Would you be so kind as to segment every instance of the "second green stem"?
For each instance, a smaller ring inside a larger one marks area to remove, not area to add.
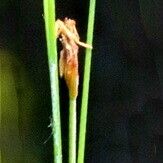
[[[70,102],[69,105],[69,163],[76,163],[76,122],[77,124],[76,119],[76,99],[70,99],[69,102]]]

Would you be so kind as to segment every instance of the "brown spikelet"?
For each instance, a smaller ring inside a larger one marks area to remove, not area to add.
[[[71,19],[65,18],[64,21],[59,20],[59,18],[56,22],[57,32],[57,37],[60,37],[60,40],[63,48],[60,53],[59,66],[60,77],[63,77],[65,80],[69,90],[69,94],[70,98],[74,99],[77,98],[78,92],[79,79],[78,68],[78,49],[79,49],[78,45],[82,46],[86,48],[92,48],[91,46],[82,42],[80,42],[80,40],[76,27],[76,23],[75,21]]]

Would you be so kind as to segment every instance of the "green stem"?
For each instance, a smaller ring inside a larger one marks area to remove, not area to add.
[[[69,107],[69,163],[76,163],[76,99],[70,99],[69,102],[70,102]]]
[[[45,27],[46,33],[47,47],[48,57],[50,76],[51,93],[52,105],[52,119],[53,123],[52,127],[53,135],[53,139],[54,157],[54,163],[62,163],[62,153],[61,134],[61,129],[60,114],[59,95],[58,73],[58,67],[57,48],[56,40],[55,25],[55,1],[53,0],[44,0],[44,11]]]
[[[78,158],[77,162],[79,163],[83,163],[84,161],[85,143],[86,132],[87,114],[89,90],[90,72],[91,66],[92,50],[88,49],[86,49],[85,65],[84,70],[84,80],[83,85],[82,100],[81,109],[79,134],[79,141],[78,154]],[[93,40],[94,20],[95,18],[95,8],[96,0],[90,0],[89,14],[88,23],[87,39],[87,43],[90,44],[92,44]]]

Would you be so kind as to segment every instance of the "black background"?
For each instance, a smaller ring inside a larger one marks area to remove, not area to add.
[[[162,120],[163,112],[163,76],[162,35],[163,13],[161,0],[107,0],[97,0],[95,25],[92,63],[89,105],[85,162],[92,163],[121,163],[140,162],[144,163],[157,162],[163,162],[163,131],[163,124]],[[49,81],[44,24],[43,13],[43,5],[41,0],[34,1],[30,0],[13,1],[11,0],[1,0],[0,9],[0,41],[1,47],[5,48],[15,53],[17,58],[19,58],[24,64],[31,80],[34,86],[34,90],[38,96],[37,101],[38,105],[34,115],[33,137],[34,145],[38,147],[38,151],[35,151],[37,155],[41,155],[42,162],[52,162],[52,141],[50,140],[45,144],[43,144],[44,140],[49,136],[51,131],[47,127],[50,122],[49,118],[51,114],[49,87]],[[86,40],[86,35],[89,1],[85,0],[74,1],[70,0],[66,1],[58,0],[56,5],[57,17],[63,19],[65,16],[76,20],[78,29],[82,41]],[[61,104],[63,139],[63,146],[64,162],[66,162],[67,152],[67,147],[68,102],[67,89],[63,80],[61,80]],[[84,54],[84,50],[81,48],[79,56],[80,66],[80,91],[82,87],[82,78]],[[79,98],[81,97],[81,93],[79,93]],[[78,103],[80,107],[80,99]]]

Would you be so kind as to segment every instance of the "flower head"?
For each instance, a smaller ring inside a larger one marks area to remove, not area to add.
[[[57,32],[57,37],[60,37],[60,40],[63,48],[60,53],[59,66],[60,77],[63,77],[65,80],[69,90],[69,94],[70,98],[77,98],[78,92],[79,79],[78,68],[78,53],[79,49],[78,45],[82,46],[86,48],[92,48],[91,46],[80,41],[79,35],[76,28],[76,23],[75,21],[71,19],[65,18],[64,21],[59,20],[59,18],[56,22]]]

